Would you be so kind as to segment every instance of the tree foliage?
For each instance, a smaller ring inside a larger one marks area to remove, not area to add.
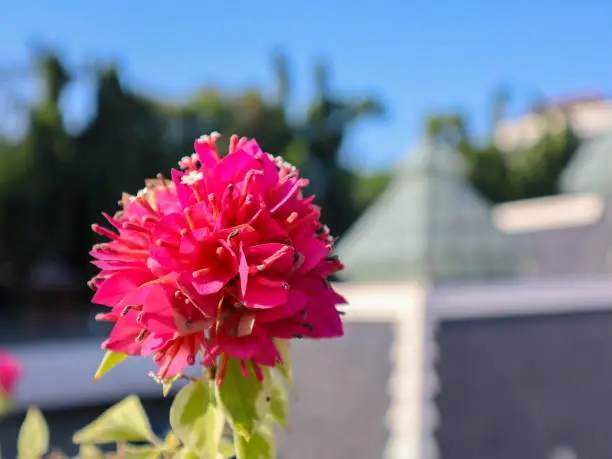
[[[508,101],[508,92],[500,91],[493,96],[491,110],[491,131],[486,142],[478,142],[472,134],[467,118],[461,114],[437,114],[429,117],[426,121],[426,132],[429,137],[450,144],[461,154],[465,161],[469,180],[478,191],[491,202],[497,203],[559,194],[559,178],[578,147],[579,141],[570,126],[557,133],[551,128],[532,146],[511,151],[504,151],[495,144],[493,134],[498,122],[504,117],[506,105]],[[542,124],[552,121],[546,113],[540,112]]]
[[[233,133],[257,138],[264,150],[283,156],[302,168],[325,211],[323,219],[336,235],[344,232],[382,187],[368,185],[370,180],[342,167],[337,157],[355,120],[382,112],[380,104],[370,97],[357,100],[343,98],[331,90],[327,68],[321,64],[313,71],[317,92],[303,116],[291,120],[287,115],[291,96],[291,81],[288,63],[283,55],[275,55],[276,88],[272,97],[266,98],[259,89],[249,89],[237,94],[229,94],[214,88],[205,88],[183,103],[171,103],[138,93],[123,83],[118,69],[112,65],[98,66],[95,76],[95,112],[88,124],[78,133],[68,133],[61,108],[62,97],[73,82],[73,75],[58,55],[48,52],[38,56],[37,69],[41,95],[29,112],[27,132],[16,142],[0,138],[0,263],[11,268],[14,278],[27,282],[28,272],[42,257],[53,257],[69,264],[84,277],[88,276],[88,249],[97,240],[89,229],[90,224],[100,220],[100,210],[113,211],[122,191],[135,192],[143,186],[143,180],[174,167],[179,156],[190,153],[193,148],[193,140],[200,135],[216,130],[228,136]]]

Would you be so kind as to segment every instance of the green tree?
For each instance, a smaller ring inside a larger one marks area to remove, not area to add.
[[[317,92],[303,116],[290,118],[291,78],[287,59],[279,54],[274,57],[275,87],[271,97],[265,97],[260,90],[251,89],[236,93],[226,93],[210,86],[184,102],[172,103],[140,94],[122,84],[119,70],[113,65],[95,66],[95,109],[93,117],[79,133],[67,133],[60,107],[63,94],[72,82],[71,73],[57,55],[47,51],[37,56],[37,74],[42,96],[31,109],[27,132],[16,142],[0,139],[0,263],[11,263],[18,278],[25,280],[30,269],[43,256],[50,256],[71,264],[84,278],[90,275],[88,249],[99,239],[89,229],[90,223],[102,221],[101,210],[112,212],[122,191],[134,193],[144,185],[144,179],[176,166],[179,155],[192,153],[194,139],[201,134],[216,130],[227,135],[233,133],[256,138],[267,152],[280,154],[303,169],[325,210],[324,219],[336,234],[342,233],[384,186],[386,176],[362,177],[340,165],[339,154],[350,128],[359,120],[381,112],[380,105],[371,98],[355,99],[341,97],[330,90],[327,69],[321,65],[315,68]]]
[[[514,151],[505,152],[495,144],[493,136],[497,123],[505,116],[506,106],[509,99],[507,91],[498,91],[493,97],[490,111],[491,119],[489,137],[483,142],[478,142],[471,133],[465,116],[458,114],[438,114],[428,117],[426,121],[426,133],[432,139],[447,143],[457,150],[465,160],[468,178],[476,190],[489,200],[495,203],[552,195],[559,193],[559,177],[575,152],[579,142],[570,127],[556,134],[552,129],[532,146]],[[541,112],[543,122],[549,122],[548,114]]]
[[[321,63],[314,68],[316,93],[307,113],[304,125],[300,130],[305,148],[308,153],[305,167],[314,182],[318,184],[318,202],[323,208],[322,218],[330,227],[333,233],[340,235],[358,218],[360,210],[356,197],[356,190],[359,184],[359,176],[354,172],[346,169],[340,164],[339,155],[349,130],[353,124],[366,117],[380,115],[383,110],[379,101],[369,97],[356,100],[337,97],[330,89],[328,68]]]
[[[6,259],[10,260],[20,279],[26,279],[27,269],[39,258],[46,255],[62,257],[71,243],[71,234],[64,228],[73,220],[70,202],[72,191],[72,178],[69,165],[74,152],[70,137],[65,130],[59,104],[62,95],[70,79],[68,72],[57,57],[49,52],[38,57],[37,66],[43,96],[30,113],[27,135],[15,144],[5,149],[4,153],[0,158],[0,170],[4,171],[0,185],[0,236],[1,252]]]

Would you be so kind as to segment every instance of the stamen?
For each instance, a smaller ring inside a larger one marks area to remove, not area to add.
[[[240,364],[241,370],[243,377],[248,377],[249,375],[249,371],[247,367],[246,362],[245,360],[240,360]]]
[[[192,186],[192,187],[197,184],[197,183],[203,179],[203,174],[201,171],[193,170],[188,173],[182,176],[181,178],[181,182],[183,185]]]
[[[165,378],[165,377],[172,362],[178,353],[181,347],[182,342],[179,338],[171,345],[166,355],[166,359],[163,366],[159,370],[158,374],[161,378]]]
[[[252,366],[256,377],[259,382],[262,382],[264,378],[261,369],[254,359],[251,359]]]
[[[206,275],[207,275],[211,272],[210,268],[203,268],[198,270],[197,270],[192,273],[194,279],[198,280]]]
[[[218,215],[217,199],[215,194],[213,193],[208,194],[208,199],[209,203],[212,207],[213,213],[213,220],[216,220]]]
[[[193,208],[189,207],[184,210],[184,214],[188,224],[191,231],[194,231],[195,227],[192,216],[192,209]]]
[[[229,148],[229,153],[232,153],[237,150],[236,149],[238,144],[239,139],[238,135],[235,134],[230,137]]]
[[[160,239],[158,239],[155,243],[155,244],[157,247],[161,247],[175,249],[179,249],[179,245],[166,240]]]
[[[91,225],[91,229],[96,233],[102,236],[104,236],[112,240],[116,240],[119,239],[119,235],[106,228],[105,228],[95,223]]]
[[[293,212],[286,218],[286,222],[290,224],[294,222],[298,217],[298,213],[297,212]]]
[[[308,180],[304,179],[298,179],[289,191],[286,196],[282,199],[270,210],[270,214],[273,214],[279,209],[287,202],[302,188],[308,185]]]
[[[235,229],[228,235],[227,242],[230,242],[232,238],[233,238],[241,233],[242,230],[240,229]]]

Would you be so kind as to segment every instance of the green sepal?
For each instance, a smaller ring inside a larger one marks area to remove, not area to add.
[[[129,355],[122,353],[111,351],[107,351],[104,356],[91,382],[96,382],[101,378],[109,371],[129,357]]]

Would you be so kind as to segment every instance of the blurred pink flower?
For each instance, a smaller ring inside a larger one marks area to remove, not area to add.
[[[96,292],[92,301],[112,308],[109,313],[100,315],[98,319],[116,323],[109,337],[103,344],[103,348],[132,355],[152,355],[159,368],[157,376],[163,379],[179,374],[201,354],[205,366],[219,365],[218,380],[221,384],[228,357],[240,359],[246,374],[246,361],[251,361],[256,377],[261,378],[260,365],[274,366],[281,358],[273,339],[338,337],[344,333],[337,306],[346,302],[325,279],[342,268],[341,262],[330,254],[333,241],[328,229],[320,223],[320,209],[313,204],[314,197],[304,197],[302,191],[308,184],[293,166],[262,151],[256,141],[231,136],[229,153],[221,160],[216,143],[219,134],[214,133],[195,141],[195,153],[179,162],[180,170],[172,170],[172,181],[161,178],[147,181],[147,187],[135,196],[124,194],[121,202],[123,210],[113,217],[104,214],[117,233],[93,224],[94,231],[112,240],[95,246],[91,253],[101,272],[89,283]]]
[[[0,393],[4,393],[6,395],[11,395],[21,375],[21,369],[19,363],[14,356],[5,351],[0,350]]]

